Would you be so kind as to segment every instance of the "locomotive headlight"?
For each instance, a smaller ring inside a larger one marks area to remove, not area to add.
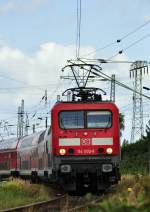
[[[66,154],[66,150],[64,149],[60,149],[59,152],[60,155],[65,155]]]
[[[107,148],[106,150],[107,154],[112,154],[113,150],[112,148]]]
[[[112,172],[112,164],[103,164],[102,167],[102,171],[105,172]]]

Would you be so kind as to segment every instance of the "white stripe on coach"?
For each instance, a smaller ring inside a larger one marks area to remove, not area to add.
[[[59,138],[59,146],[80,146],[80,138]]]
[[[113,143],[113,138],[111,137],[109,138],[92,138],[92,145],[112,145]]]

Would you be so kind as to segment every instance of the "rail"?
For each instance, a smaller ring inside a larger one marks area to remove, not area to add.
[[[60,211],[61,209],[62,208],[66,206],[65,203],[66,205],[67,200],[67,196],[66,194],[62,196],[57,198],[46,201],[44,201],[36,203],[31,204],[24,206],[12,208],[8,209],[0,210],[0,212],[40,212],[55,211],[53,212],[57,211]]]
[[[88,212],[90,207],[95,206],[98,202],[102,201],[102,200],[104,196],[104,194],[102,194],[102,195],[87,203],[82,204],[78,206],[68,209],[67,212]]]
[[[40,202],[31,204],[24,206],[13,208],[8,209],[0,210],[0,212],[50,212],[79,212],[77,211],[87,212],[89,207],[93,205],[93,206],[99,201],[101,201],[104,195],[99,196],[97,197],[93,197],[96,198],[92,200],[87,203],[87,200],[83,197],[79,197],[77,196],[73,197],[66,194],[63,195],[57,198],[51,200],[45,201]]]

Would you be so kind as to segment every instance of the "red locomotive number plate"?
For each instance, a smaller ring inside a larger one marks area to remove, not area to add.
[[[89,138],[81,138],[80,143],[81,146],[90,146],[91,144],[91,139]]]

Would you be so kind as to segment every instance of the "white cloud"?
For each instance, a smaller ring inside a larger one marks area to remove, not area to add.
[[[149,22],[150,20],[150,15],[146,15],[144,18],[145,21]]]
[[[5,45],[0,48],[0,97],[1,101],[0,110],[0,119],[8,119],[12,124],[12,120],[17,120],[17,109],[21,102],[21,98],[25,100],[25,108],[30,114],[30,118],[33,113],[37,111],[38,105],[44,94],[45,89],[49,90],[48,91],[48,100],[50,103],[54,103],[54,100],[57,94],[64,89],[69,86],[68,83],[64,84],[60,81],[61,69],[66,63],[67,59],[71,59],[74,58],[75,52],[75,46],[71,45],[69,46],[65,46],[54,43],[49,42],[49,43],[42,44],[34,55],[30,56],[19,49],[11,48]],[[86,47],[80,49],[85,53],[90,51],[94,51],[92,47]],[[9,117],[13,116],[14,118],[10,120]],[[13,87],[18,87],[18,89],[13,89]],[[7,89],[1,89],[5,87]]]
[[[55,43],[49,42],[41,45],[37,51],[31,56],[18,49],[11,48],[6,45],[0,48],[0,78],[1,88],[3,87],[7,88],[14,87],[27,87],[25,88],[4,90],[0,89],[0,95],[1,101],[0,110],[4,118],[5,110],[7,117],[11,115],[6,111],[17,111],[17,108],[21,101],[21,99],[25,99],[25,108],[30,108],[38,103],[41,99],[44,94],[44,90],[48,88],[48,98],[52,103],[56,96],[59,91],[72,86],[70,82],[60,82],[61,68],[65,65],[67,60],[74,58],[75,52],[75,46],[71,45],[65,46]],[[125,137],[130,137],[131,124],[132,112],[132,92],[129,92],[123,88],[117,86],[116,91],[116,102],[119,107],[120,111],[124,113],[126,121],[126,133],[124,133]],[[129,64],[106,64],[102,65],[104,72],[110,76],[110,75],[115,73],[118,80],[131,87],[132,87],[132,81],[129,77]],[[103,83],[99,81],[94,85],[105,90],[105,87],[108,94],[107,99],[109,98],[110,86],[110,82]],[[82,54],[86,54],[94,50],[91,46],[82,48],[81,49]],[[130,60],[124,55],[120,55],[113,59],[122,61]],[[148,79],[145,75],[145,79],[143,79],[143,84],[148,87]],[[31,111],[34,112],[34,109]]]
[[[75,47],[73,45],[67,46],[60,45],[55,43],[46,43],[41,45],[37,52],[32,56],[30,56],[18,49],[14,49],[6,46],[1,47],[0,50],[0,77],[2,77],[6,79],[8,78],[9,82],[13,79],[14,79],[13,83],[19,81],[17,82],[22,82],[24,83],[20,85],[26,86],[39,85],[56,84],[60,76],[62,67],[66,62],[68,58],[73,58],[74,56],[74,51]],[[81,49],[84,52],[90,51],[94,49],[90,47],[86,47]],[[9,85],[5,85],[6,88]]]

